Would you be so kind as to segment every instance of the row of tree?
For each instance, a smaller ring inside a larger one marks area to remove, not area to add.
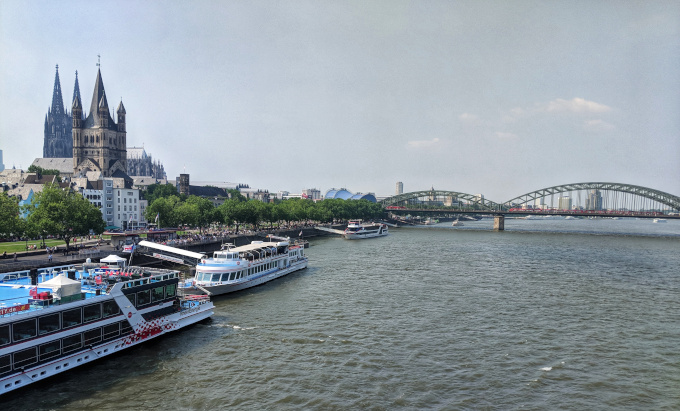
[[[35,194],[30,204],[20,207],[17,197],[10,197],[5,193],[0,194],[0,237],[7,238],[41,238],[54,237],[63,239],[68,247],[72,238],[87,235],[92,232],[99,234],[103,232],[105,227],[101,212],[97,207],[92,204],[79,193],[68,189],[63,189],[56,185],[45,185],[42,191]],[[27,216],[22,219],[22,214]]]
[[[320,202],[304,199],[295,199],[279,200],[272,203],[264,203],[258,200],[248,200],[236,191],[220,205],[216,207],[210,200],[195,196],[182,197],[177,195],[170,195],[156,198],[147,208],[145,216],[148,221],[152,222],[157,221],[157,225],[167,227],[188,226],[202,229],[215,224],[230,226],[235,226],[237,233],[241,225],[249,225],[256,229],[264,225],[285,224],[307,221],[323,223],[339,220],[357,219],[370,220],[384,217],[384,209],[378,204],[363,200],[356,200],[348,201],[337,199],[328,199]]]
[[[264,225],[287,224],[308,221],[324,223],[340,220],[357,219],[370,220],[382,218],[385,212],[381,205],[364,200],[352,200],[328,199],[320,202],[304,199],[277,200],[273,203],[264,203],[258,200],[248,200],[237,190],[228,190],[230,197],[217,207],[207,198],[179,195],[173,185],[152,185],[144,195],[149,202],[145,216],[148,221],[166,227],[190,226],[202,230],[212,225],[235,226],[237,232],[242,225],[249,225],[257,229]],[[30,204],[20,208],[17,197],[10,197],[5,193],[0,194],[0,238],[40,238],[54,237],[63,239],[68,245],[73,237],[86,235],[92,232],[99,234],[104,231],[105,225],[100,210],[77,192],[54,185],[46,185],[41,192],[37,193]]]

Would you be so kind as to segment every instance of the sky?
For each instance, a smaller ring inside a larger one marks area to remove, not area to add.
[[[403,181],[405,193],[433,188],[483,195],[498,203],[538,189],[569,183],[610,182],[634,184],[680,195],[680,1],[435,1],[323,1],[234,1],[230,0],[158,1],[68,1],[4,0],[0,2],[0,147],[6,167],[26,168],[42,154],[45,116],[50,105],[57,63],[66,107],[70,108],[76,69],[85,109],[91,105],[99,54],[104,85],[112,112],[122,98],[127,114],[127,146],[141,146],[164,165],[170,181],[184,172],[194,181],[243,183],[272,192],[340,188],[383,196],[394,195],[396,182]]]

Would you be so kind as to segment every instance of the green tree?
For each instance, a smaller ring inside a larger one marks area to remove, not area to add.
[[[171,184],[160,184],[156,183],[148,186],[146,190],[142,192],[142,197],[147,200],[150,205],[158,198],[165,198],[173,196],[180,197],[175,186]]]
[[[23,223],[19,213],[19,209],[18,198],[14,197],[10,197],[4,192],[0,194],[0,237],[12,237],[21,236],[24,230]]]
[[[217,214],[216,209],[214,205],[210,200],[196,196],[189,196],[185,203],[195,206],[198,211],[198,216],[196,217],[195,224],[201,232],[205,228],[209,227],[213,222],[221,220]]]
[[[35,173],[41,175],[53,175],[57,176],[57,181],[61,183],[60,173],[58,170],[54,169],[44,169],[41,167],[34,165],[30,165],[27,171],[30,173]]]
[[[63,189],[56,185],[45,185],[42,191],[35,195],[30,205],[26,206],[25,210],[28,214],[26,221],[27,226],[26,231],[39,235],[43,239],[50,235],[63,239],[68,247],[72,238],[76,236],[88,235],[91,230],[98,235],[104,231],[105,224],[102,218],[101,211],[84,198],[80,193],[67,189]]]
[[[180,198],[176,196],[170,196],[168,197],[161,197],[154,200],[147,208],[145,214],[147,221],[155,221],[157,215],[159,216],[158,225],[160,227],[174,227],[178,225],[178,219],[175,213],[175,208],[180,202]]]

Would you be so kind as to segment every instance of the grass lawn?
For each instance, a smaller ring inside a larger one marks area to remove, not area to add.
[[[13,254],[15,252],[21,252],[26,251],[27,244],[30,245],[34,245],[39,248],[42,244],[42,240],[29,240],[28,243],[26,241],[8,242],[4,242],[0,243],[0,254],[5,251],[9,254]],[[45,245],[50,247],[59,246],[63,249],[66,243],[62,240],[54,239],[45,240]]]

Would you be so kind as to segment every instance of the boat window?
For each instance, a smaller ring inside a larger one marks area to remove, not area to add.
[[[46,334],[60,329],[59,319],[59,313],[54,313],[54,314],[38,317],[38,331],[39,335]]]
[[[60,340],[56,340],[46,344],[40,345],[39,349],[40,361],[44,361],[59,355],[61,350]]]
[[[126,335],[130,333],[132,333],[133,330],[128,321],[122,321],[120,322],[121,326],[121,335]]]
[[[10,355],[6,355],[4,356],[0,356],[0,375],[10,371],[11,369]]]
[[[13,341],[16,342],[26,339],[31,338],[36,336],[36,319],[31,319],[26,321],[17,322],[12,325],[13,335]]]
[[[234,280],[237,273],[236,272],[232,272],[229,277],[229,281],[230,281]]]
[[[71,327],[82,323],[82,316],[81,309],[79,308],[77,309],[69,310],[62,312],[62,322],[63,328]]]
[[[218,282],[220,278],[220,274],[218,273],[214,274],[212,274],[212,280],[210,281],[214,282]]]
[[[16,370],[20,368],[25,367],[36,362],[37,362],[36,347],[19,351],[18,351],[13,354],[14,364],[14,369]]]
[[[6,326],[0,326],[0,346],[5,345],[10,343],[10,336],[9,325],[4,325]]]
[[[101,305],[99,304],[92,304],[94,305],[89,305],[84,307],[83,310],[84,322],[88,322],[100,319],[101,317]]]
[[[96,328],[91,330],[90,330],[83,333],[84,340],[84,344],[85,346],[98,343],[102,340],[101,333],[102,332],[101,328]]]
[[[132,294],[128,294],[127,297],[129,300],[132,306],[137,306],[136,303],[136,297],[134,293],[130,293]]]
[[[151,300],[150,294],[150,290],[147,290],[143,291],[137,292],[137,299],[138,307],[140,307],[149,304]]]
[[[77,335],[70,336],[62,339],[62,345],[64,354],[74,351],[82,347],[81,334],[75,334]]]
[[[114,323],[116,324],[111,324],[103,327],[103,338],[106,340],[113,338],[118,336],[120,332],[119,327],[119,323]]]
[[[228,281],[229,277],[229,273],[225,273],[221,275],[221,279],[220,281],[224,282]]]
[[[108,301],[103,302],[102,306],[103,310],[103,316],[104,318],[117,315],[121,312],[115,300],[110,300]]]
[[[176,284],[170,284],[166,286],[166,293],[167,297],[174,297],[176,294]]]
[[[164,287],[160,286],[162,287],[157,287],[152,290],[152,302],[156,302],[160,301],[164,299]]]

